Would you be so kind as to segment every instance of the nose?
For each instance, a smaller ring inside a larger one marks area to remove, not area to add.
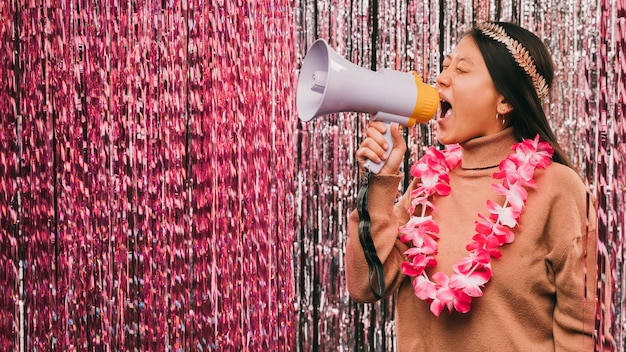
[[[436,78],[436,82],[438,86],[448,86],[450,83],[450,77],[447,73],[447,70],[445,69],[444,68]]]

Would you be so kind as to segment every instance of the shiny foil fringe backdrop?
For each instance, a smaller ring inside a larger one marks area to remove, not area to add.
[[[26,351],[190,351],[291,350],[295,336],[292,244],[294,240],[294,128],[293,95],[294,39],[292,6],[289,2],[106,0],[8,0],[0,2],[0,132],[0,351]]]
[[[469,1],[360,0],[230,1],[8,0],[0,2],[0,317],[0,350],[89,350],[298,351],[394,350],[393,300],[363,306],[349,300],[345,287],[343,260],[347,215],[354,206],[359,177],[354,158],[368,116],[338,113],[304,125],[297,120],[294,100],[298,69],[305,52],[316,38],[326,38],[341,55],[364,67],[415,70],[433,84],[441,59],[476,20],[500,19],[518,22],[541,35],[552,50],[559,75],[547,107],[558,135],[599,200],[603,261],[610,274],[597,285],[603,294],[598,346],[612,333],[616,349],[624,351],[624,194],[626,171],[625,72],[626,7],[623,0]],[[407,132],[411,154],[405,165],[414,162],[424,146],[434,143],[434,125],[424,125]]]
[[[626,2],[622,0],[548,0],[539,2],[521,0],[481,1],[329,0],[325,1],[299,0],[297,10],[298,63],[316,39],[323,38],[341,55],[359,66],[375,70],[385,67],[403,71],[416,70],[428,83],[434,83],[443,56],[448,53],[472,25],[485,20],[499,20],[515,22],[537,33],[546,43],[553,55],[557,77],[546,105],[547,114],[560,141],[599,201],[600,256],[599,263],[605,273],[598,281],[599,302],[596,350],[626,350],[623,331],[626,326],[625,297],[626,278],[624,267],[626,160],[626,86]],[[297,344],[299,350],[345,350],[395,351],[394,300],[390,299],[371,305],[356,304],[349,299],[345,285],[343,255],[346,238],[346,219],[353,208],[360,181],[354,155],[363,136],[367,117],[351,113],[339,113],[299,125],[299,156],[297,164],[299,236],[295,254],[295,261],[299,323]],[[435,143],[436,126],[433,122],[405,131],[411,153],[404,166],[404,171],[420,156],[424,147]]]

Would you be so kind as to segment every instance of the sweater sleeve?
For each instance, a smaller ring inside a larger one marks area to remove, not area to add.
[[[590,351],[594,350],[593,334],[595,329],[597,266],[597,234],[595,206],[585,194],[584,187],[581,183],[580,187],[572,187],[579,191],[570,193],[576,195],[576,199],[566,197],[552,205],[551,224],[548,229],[555,238],[567,239],[560,254],[553,263],[556,292],[556,299],[553,317],[553,333],[555,344],[555,351]],[[568,192],[573,190],[569,187]]]
[[[396,204],[396,199],[399,184],[402,179],[402,175],[392,176],[383,176],[371,175],[367,201],[371,227],[371,235],[378,257],[383,265],[385,286],[385,297],[391,295],[399,286],[405,277],[401,270],[401,266],[404,259],[404,253],[409,247],[398,239],[398,227],[406,223],[409,219],[408,208],[410,201],[410,190],[406,192]],[[349,216],[345,261],[347,285],[350,296],[357,302],[374,302],[376,299],[370,287],[369,274],[369,268],[359,238],[358,230],[359,226],[359,214],[355,209]]]

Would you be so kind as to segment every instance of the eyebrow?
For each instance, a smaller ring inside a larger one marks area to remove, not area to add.
[[[465,57],[461,57],[459,60],[459,62],[464,61],[470,64],[470,65],[474,65],[474,62],[472,60]],[[446,56],[445,54],[444,60],[442,62],[446,60],[453,60],[451,54],[447,54]]]

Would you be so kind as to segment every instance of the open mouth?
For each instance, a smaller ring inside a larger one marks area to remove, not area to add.
[[[451,104],[446,101],[442,100],[440,102],[441,112],[440,117],[443,118],[447,118],[452,108]]]

